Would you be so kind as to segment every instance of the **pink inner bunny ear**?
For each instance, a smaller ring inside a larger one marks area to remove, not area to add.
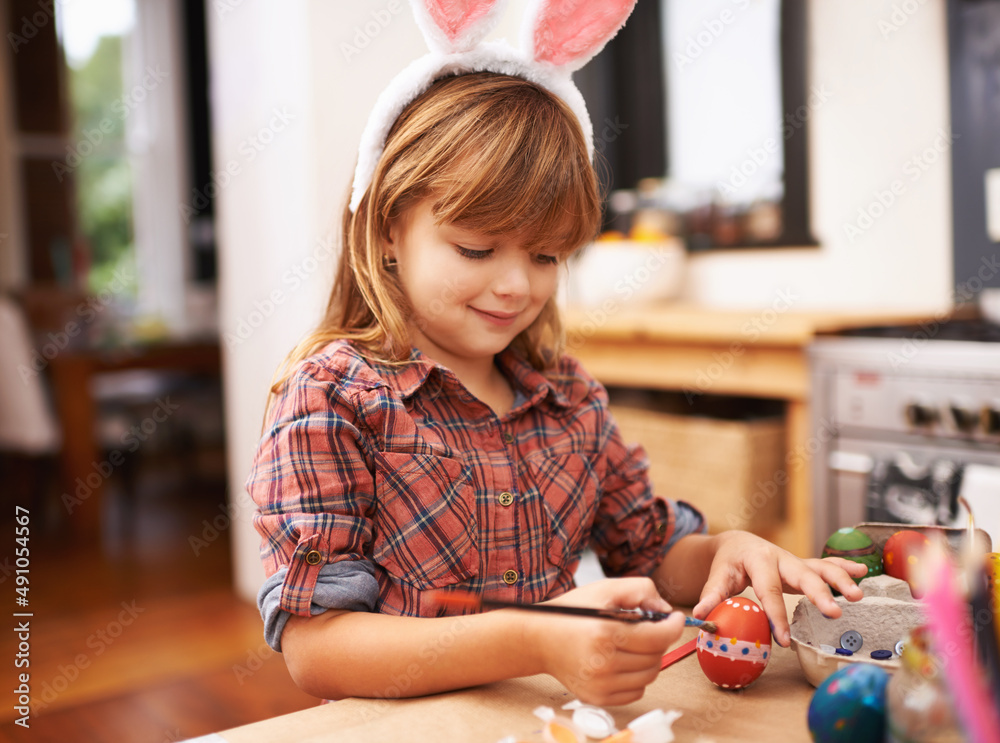
[[[424,0],[424,4],[428,14],[435,25],[447,38],[452,45],[456,44],[487,17],[493,9],[498,0]]]
[[[624,24],[634,8],[636,0],[542,0],[536,17],[532,42],[535,60],[558,66],[568,65],[574,69],[579,68],[600,51]]]

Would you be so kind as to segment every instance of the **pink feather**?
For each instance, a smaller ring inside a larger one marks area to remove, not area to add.
[[[983,672],[975,663],[971,638],[972,634],[968,609],[958,594],[957,575],[949,563],[942,546],[935,544],[926,551],[924,559],[928,589],[923,599],[929,628],[935,640],[935,649],[944,661],[944,674],[949,686],[959,719],[972,743],[989,743],[1000,726],[1000,714],[992,703]]]
[[[497,0],[425,0],[425,6],[429,16],[435,24],[445,35],[451,43],[455,42],[490,13]]]
[[[573,63],[574,68],[580,66],[598,53],[623,25],[632,11],[636,0],[550,0],[542,3],[536,22],[533,41],[535,60],[561,66]]]

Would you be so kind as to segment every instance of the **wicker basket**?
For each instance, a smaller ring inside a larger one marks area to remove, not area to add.
[[[783,519],[787,473],[783,466],[786,448],[784,419],[728,420],[704,417],[677,415],[629,406],[611,405],[611,410],[627,443],[637,442],[643,445],[649,455],[651,479],[656,493],[677,500],[684,500],[699,508],[707,518],[710,533],[733,529],[760,531]]]

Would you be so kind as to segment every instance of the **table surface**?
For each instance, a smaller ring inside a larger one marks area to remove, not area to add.
[[[508,735],[526,743],[542,741],[541,722],[532,711],[542,705],[558,709],[574,698],[552,677],[541,675],[414,699],[392,700],[348,699],[223,732],[219,736],[228,743],[276,743],[405,741],[409,743],[459,741],[494,743]],[[814,690],[805,678],[794,651],[776,646],[771,661],[762,676],[745,691],[727,691],[714,686],[702,673],[695,653],[663,670],[642,699],[627,706],[608,708],[620,729],[643,713],[658,708],[681,711],[683,715],[673,726],[676,742],[727,743],[776,740],[779,730],[782,743],[810,742],[806,719],[807,709]],[[790,613],[801,596],[786,595],[786,606]],[[682,643],[696,635],[694,628],[686,628]]]

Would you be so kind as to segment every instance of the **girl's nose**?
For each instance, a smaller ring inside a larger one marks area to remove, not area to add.
[[[530,291],[530,266],[531,256],[525,250],[510,251],[510,257],[501,263],[493,284],[493,290],[497,295],[518,297],[528,295]]]

